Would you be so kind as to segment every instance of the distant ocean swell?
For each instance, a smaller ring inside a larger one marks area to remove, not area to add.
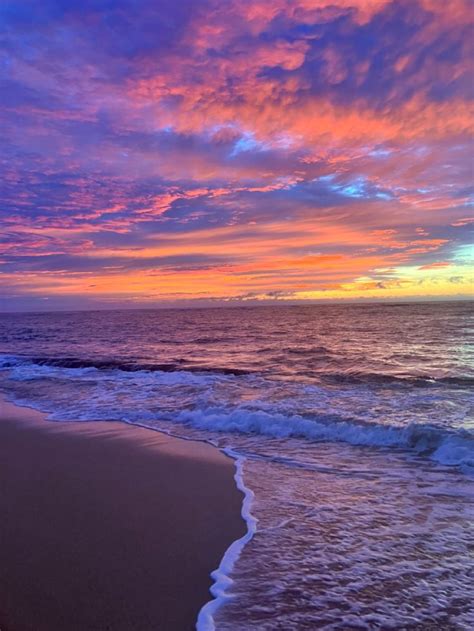
[[[142,371],[151,372],[175,372],[181,370],[183,361],[171,363],[139,362],[125,362],[117,360],[86,359],[71,357],[37,357],[7,356],[0,359],[0,368],[6,368],[32,364],[39,366],[45,366],[63,368],[79,369],[84,368],[94,368],[98,370],[117,370],[125,372],[138,372]],[[186,366],[186,371],[191,372],[198,372],[202,373],[209,372],[234,375],[245,374],[250,374],[250,371],[241,369],[224,367],[214,367],[198,366],[194,367]]]
[[[98,370],[114,370],[126,372],[173,372],[212,373],[226,375],[246,375],[257,374],[257,371],[232,367],[201,365],[193,365],[182,359],[173,362],[165,363],[137,361],[124,361],[109,359],[93,359],[73,357],[36,357],[4,355],[0,357],[0,369],[32,365],[74,369],[89,368],[94,368]],[[370,384],[374,385],[393,384],[406,385],[410,387],[416,386],[443,385],[458,386],[462,388],[474,387],[474,377],[464,376],[396,375],[380,373],[366,373],[349,369],[347,372],[324,372],[319,375],[320,381],[330,384]],[[289,349],[289,353],[296,352]]]
[[[253,398],[249,401],[227,401],[225,396],[216,401],[211,389],[217,387],[238,389],[240,383],[234,380],[249,374],[244,371],[200,369],[184,370],[170,364],[151,364],[75,358],[44,358],[4,355],[0,359],[0,371],[6,378],[3,382],[4,388],[15,400],[51,413],[53,418],[60,420],[125,420],[132,423],[147,423],[151,421],[166,420],[210,432],[264,436],[274,438],[297,438],[315,442],[341,442],[353,445],[403,450],[429,458],[443,465],[459,466],[469,471],[474,469],[474,433],[464,428],[446,428],[427,423],[411,423],[400,426],[348,417],[342,413],[300,412],[296,404],[293,410],[287,402],[282,413],[278,404]],[[73,399],[51,400],[44,395],[45,381],[50,383],[61,381],[63,388],[73,388],[79,383],[95,389],[76,404]],[[453,380],[439,379],[440,384],[446,383],[453,386]],[[192,388],[186,399],[181,388]],[[171,388],[172,398],[160,399]],[[28,382],[28,393],[20,388],[22,383]],[[466,387],[466,380],[456,379],[460,386]],[[129,400],[122,395],[133,392],[133,398]],[[384,377],[375,374],[375,382]],[[32,387],[36,381],[38,388]],[[366,405],[372,404],[368,398]]]

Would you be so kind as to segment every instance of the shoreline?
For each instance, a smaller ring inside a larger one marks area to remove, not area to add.
[[[42,413],[10,403],[0,397],[0,473],[2,485],[0,500],[0,624],[2,631],[124,630],[149,631],[194,629],[201,610],[212,598],[209,590],[228,550],[249,532],[240,512],[245,496],[235,483],[235,463],[218,449],[208,444],[171,437],[156,431],[117,422],[46,422]]]

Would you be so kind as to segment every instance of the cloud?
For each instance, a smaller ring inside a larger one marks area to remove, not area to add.
[[[420,267],[419,269],[422,270],[426,270],[442,268],[448,267],[452,265],[452,263],[448,261],[440,261],[438,262],[434,262]]]
[[[470,72],[472,11],[466,0],[443,3],[432,0],[255,0],[152,2],[148,0],[84,1],[80,8],[65,0],[47,0],[40,4],[27,0],[2,6],[0,18],[6,27],[3,44],[1,200],[0,285],[27,295],[48,292],[55,295],[145,295],[161,299],[194,294],[227,298],[249,295],[268,298],[335,293],[409,291],[410,280],[380,277],[377,270],[409,268],[414,280],[418,271],[440,275],[470,238],[469,228],[472,199],[472,83]],[[423,281],[434,292],[452,292],[448,277],[442,282]]]

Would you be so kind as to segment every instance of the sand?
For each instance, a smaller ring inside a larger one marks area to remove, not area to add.
[[[198,610],[209,600],[210,572],[217,567],[224,552],[231,542],[244,534],[245,526],[240,516],[242,496],[235,486],[233,462],[207,444],[174,439],[152,431],[119,423],[56,423],[46,420],[43,414],[0,401],[0,631],[166,631],[194,629]]]

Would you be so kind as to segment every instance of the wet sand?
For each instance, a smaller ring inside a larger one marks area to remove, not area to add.
[[[210,572],[217,567],[225,550],[232,541],[244,534],[245,526],[240,516],[242,496],[234,485],[234,464],[210,445],[170,438],[156,432],[119,423],[54,423],[45,420],[43,414],[0,401],[0,630],[5,631],[184,631],[194,628],[198,610],[209,600]]]

